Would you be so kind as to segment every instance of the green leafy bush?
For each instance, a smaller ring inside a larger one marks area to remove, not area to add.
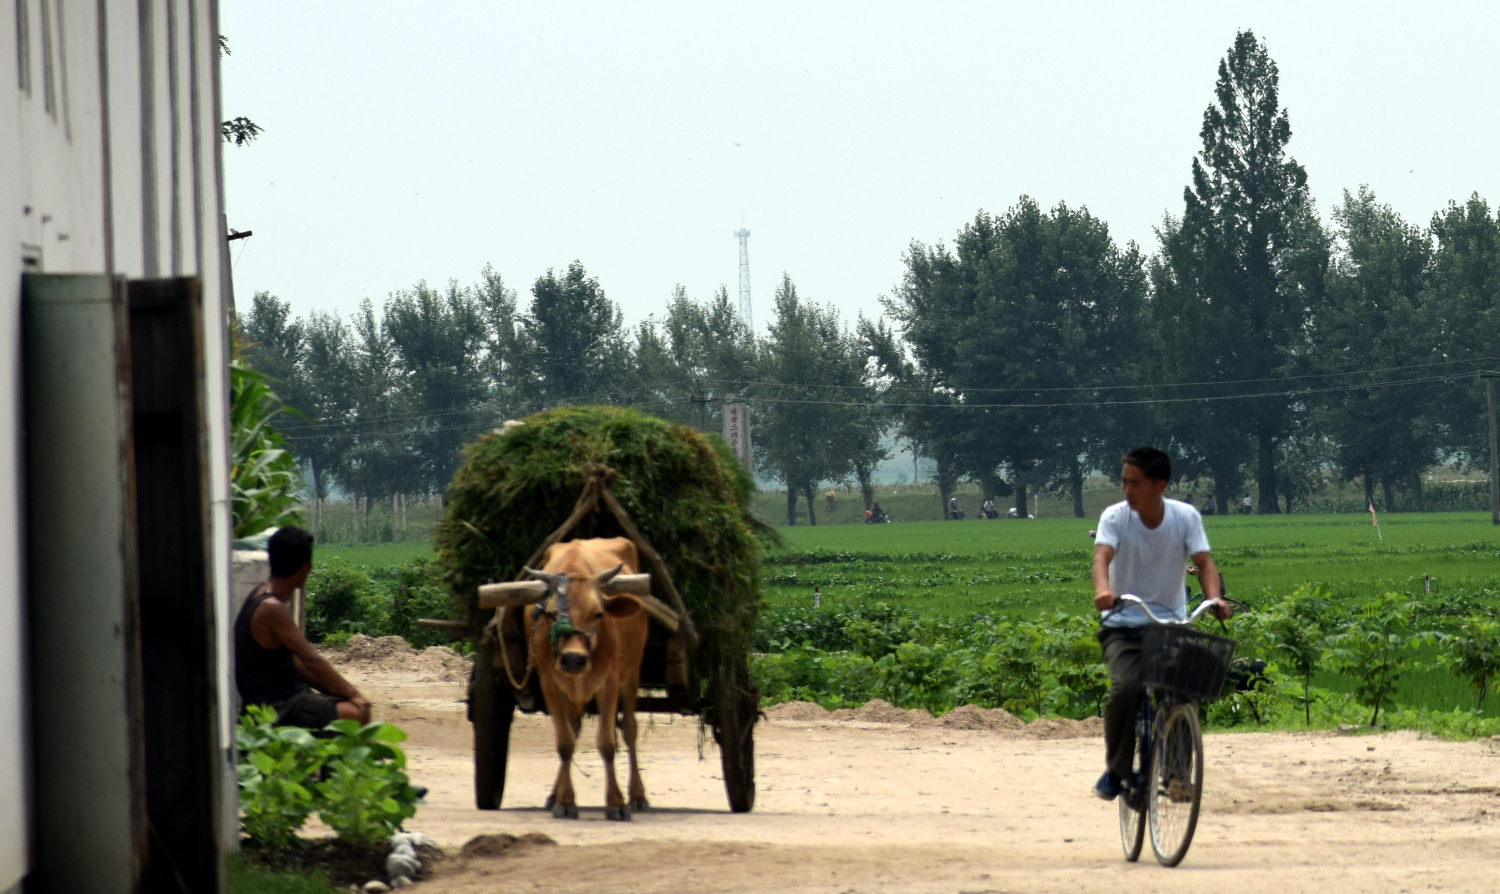
[[[370,572],[340,559],[317,562],[306,586],[307,600],[306,635],[311,642],[322,642],[331,634],[342,631],[365,633],[369,635],[385,635],[375,632],[381,625],[374,623],[382,613],[382,600],[375,599]]]
[[[390,633],[404,638],[413,648],[422,649],[430,646],[448,644],[450,639],[441,631],[422,627],[416,622],[421,618],[446,618],[451,608],[451,597],[439,578],[437,570],[426,560],[416,560],[405,565],[394,566],[376,574],[374,579],[377,589],[389,595],[388,619]]]
[[[1297,681],[1288,677],[1276,663],[1268,663],[1252,687],[1241,691],[1228,685],[1221,698],[1204,706],[1205,716],[1211,725],[1230,727],[1250,722],[1260,725],[1292,720],[1295,703],[1306,701],[1309,705],[1311,697],[1308,690],[1302,690],[1303,698],[1299,698]]]
[[[830,609],[809,608],[780,608],[761,614],[757,628],[753,647],[756,652],[777,652],[800,646],[827,651],[839,651],[851,648],[844,634],[846,614]]]
[[[291,843],[306,819],[315,810],[315,799],[308,784],[323,764],[324,754],[319,742],[304,728],[275,726],[276,712],[268,706],[251,705],[240,720],[235,734],[240,757],[237,768],[244,829],[252,839],[271,846],[282,847]]]
[[[877,691],[889,702],[903,708],[925,708],[935,714],[943,713],[955,706],[955,690],[958,679],[957,667],[950,653],[915,642],[905,642],[896,647],[895,651],[880,658],[874,666]]]
[[[1332,606],[1329,588],[1321,585],[1303,585],[1285,600],[1245,619],[1248,623],[1241,625],[1242,637],[1250,642],[1264,645],[1301,679],[1303,693],[1304,725],[1311,724],[1311,682],[1324,657],[1328,621]]]
[[[781,653],[761,655],[751,664],[752,674],[765,702],[771,704],[792,701],[815,702],[828,709],[861,705],[879,694],[872,660],[865,656],[848,653],[831,654],[795,645]]]
[[[1412,628],[1413,605],[1410,597],[1397,593],[1388,593],[1364,604],[1327,642],[1327,658],[1334,669],[1353,677],[1355,697],[1363,704],[1374,709],[1368,725],[1376,726],[1382,704],[1388,700],[1402,676],[1416,664],[1417,650],[1424,636]]]
[[[1096,636],[1097,625],[1091,619],[1058,611],[1047,619],[1043,628],[1046,634],[1041,650],[1045,673],[1055,680],[1056,686],[1049,694],[1045,709],[1047,713],[1073,718],[1101,715],[1110,685],[1110,681]]]
[[[297,832],[314,811],[339,837],[358,842],[378,841],[401,829],[402,822],[414,815],[418,798],[405,773],[405,755],[395,744],[406,737],[393,725],[377,722],[361,726],[353,720],[337,720],[327,728],[338,736],[321,740],[303,728],[275,725],[275,711],[267,706],[249,706],[237,725],[236,738],[240,756],[237,766],[243,827],[252,840],[274,847],[284,847],[296,842]]]
[[[1466,680],[1476,695],[1475,711],[1481,711],[1492,680],[1500,676],[1500,623],[1491,616],[1474,614],[1461,621],[1455,631],[1437,635],[1445,649],[1439,661],[1456,675]]]
[[[860,654],[876,659],[895,654],[903,644],[923,639],[920,621],[914,612],[878,602],[866,609],[857,609],[843,614],[845,618],[842,635],[847,647]]]
[[[877,696],[903,708],[923,707],[938,715],[960,704],[1004,708],[1024,718],[1046,714],[1080,718],[1099,714],[1109,685],[1090,618],[1060,612],[1032,621],[1015,621],[978,614],[962,620],[925,620],[906,609],[880,603],[848,609],[784,610],[770,614],[758,640],[767,651],[756,658],[754,672],[767,702],[808,699],[829,708],[855,705]]]
[[[353,720],[338,720],[328,725],[340,735],[324,743],[326,761],[324,779],[315,786],[320,799],[318,810],[320,819],[344,839],[355,842],[373,842],[382,840],[399,831],[403,822],[415,814],[418,797],[405,772],[405,754],[394,744],[405,740],[404,732],[392,725],[378,722],[362,725]]]

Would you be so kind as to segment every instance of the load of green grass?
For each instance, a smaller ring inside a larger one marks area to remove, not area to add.
[[[542,541],[568,519],[591,473],[602,466],[616,472],[611,489],[646,541],[662,556],[701,639],[693,658],[699,677],[713,684],[740,676],[753,636],[759,605],[760,538],[775,535],[749,512],[752,479],[719,439],[632,410],[598,406],[574,406],[543,412],[504,433],[497,430],[473,443],[447,491],[445,514],[435,533],[439,569],[452,595],[455,613],[476,643],[491,613],[477,606],[477,587],[486,582],[514,580]],[[565,539],[627,536],[612,514],[601,505],[584,518]]]

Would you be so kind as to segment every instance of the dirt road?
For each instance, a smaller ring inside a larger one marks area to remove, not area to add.
[[[574,774],[582,819],[557,821],[541,808],[557,766],[547,718],[519,715],[513,731],[504,810],[473,810],[470,728],[464,718],[463,663],[431,651],[339,663],[377,705],[377,715],[406,729],[412,777],[432,790],[411,825],[455,855],[439,866],[428,890],[460,892],[531,890],[572,892],[789,891],[807,892],[1220,891],[1495,891],[1500,879],[1500,742],[1445,743],[1402,732],[1375,736],[1241,733],[1208,736],[1205,811],[1185,864],[1168,871],[1146,856],[1135,866],[1120,859],[1115,808],[1088,794],[1103,758],[1096,724],[1055,723],[1022,728],[970,709],[955,721],[977,729],[831,718],[814,706],[781,706],[756,728],[758,795],[752,814],[729,814],[712,740],[701,747],[695,719],[656,717],[643,734],[642,769],[653,808],[625,824],[603,819],[603,780],[588,723]],[[477,835],[548,835],[557,846],[522,842],[497,856],[458,857],[460,847]],[[903,718],[904,712],[875,706],[864,715]]]

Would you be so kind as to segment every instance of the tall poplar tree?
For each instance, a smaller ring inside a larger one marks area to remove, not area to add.
[[[460,448],[487,426],[479,411],[488,396],[484,372],[488,339],[484,309],[474,292],[451,281],[445,291],[434,290],[424,280],[411,289],[393,293],[384,310],[384,331],[388,340],[398,401],[405,418],[401,422],[418,464],[408,486],[418,493],[435,493],[445,487],[460,463]]]
[[[775,317],[761,346],[761,367],[767,380],[757,385],[750,394],[755,423],[753,442],[760,470],[786,484],[788,525],[795,525],[798,496],[807,499],[809,522],[817,524],[813,490],[822,482],[842,479],[852,471],[851,458],[874,399],[867,377],[863,342],[841,324],[835,307],[802,300],[789,276],[785,275],[774,296]]]
[[[598,279],[589,275],[580,261],[574,261],[560,274],[550,269],[533,283],[531,307],[519,319],[531,368],[522,388],[536,410],[574,403],[611,403],[619,400],[618,387],[629,359],[622,314],[618,306],[608,298]]]
[[[1429,278],[1430,295],[1425,300],[1433,310],[1433,327],[1443,346],[1444,361],[1469,361],[1480,367],[1494,369],[1495,346],[1500,343],[1500,215],[1477,193],[1462,203],[1454,202],[1432,216],[1431,230],[1435,246]],[[1439,403],[1451,429],[1452,450],[1480,467],[1487,463],[1489,452],[1485,390],[1481,381],[1469,379],[1456,381],[1442,389]]]
[[[1355,195],[1345,190],[1343,203],[1333,213],[1338,235],[1337,254],[1329,273],[1327,298],[1316,324],[1317,368],[1324,372],[1356,372],[1373,368],[1433,368],[1439,357],[1439,338],[1424,288],[1432,253],[1427,232],[1406,223],[1389,205],[1380,204],[1366,185]],[[1375,483],[1382,485],[1387,510],[1391,510],[1390,487],[1395,484],[1408,488],[1418,511],[1424,508],[1421,475],[1439,456],[1441,407],[1426,400],[1432,383],[1414,385],[1361,387],[1328,395],[1319,414],[1322,427],[1337,443],[1336,455],[1345,480],[1363,479],[1366,499],[1373,505]],[[1333,385],[1362,386],[1366,375],[1326,381]]]
[[[1204,433],[1195,443],[1215,476],[1221,501],[1228,496],[1218,478],[1234,476],[1247,439],[1254,452],[1259,512],[1276,512],[1276,443],[1295,429],[1299,407],[1269,381],[1289,370],[1321,286],[1328,247],[1310,207],[1305,169],[1285,152],[1292,134],[1286,109],[1279,107],[1279,72],[1265,45],[1249,31],[1240,32],[1219,66],[1214,101],[1203,114],[1202,150],[1192,161],[1192,183],[1184,190],[1185,210],[1182,220],[1162,227],[1162,255],[1152,273],[1158,287],[1158,321],[1172,340],[1194,346],[1168,362],[1167,381],[1222,383],[1205,388],[1213,398],[1263,389],[1265,397],[1210,401],[1194,406],[1176,422]]]

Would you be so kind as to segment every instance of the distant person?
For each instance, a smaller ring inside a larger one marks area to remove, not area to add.
[[[953,520],[958,520],[963,518],[963,513],[955,496],[950,497],[948,508],[949,518]]]
[[[1214,496],[1211,493],[1207,498],[1203,508],[1202,514],[1207,516],[1216,515],[1216,504]]]
[[[981,508],[982,516],[987,519],[997,519],[999,516],[994,501],[990,498],[986,498]]]
[[[235,622],[234,635],[236,685],[244,704],[270,705],[276,712],[277,724],[320,730],[336,719],[353,719],[363,724],[371,721],[371,704],[309,644],[294,620],[289,605],[296,590],[304,586],[311,570],[313,534],[293,526],[278,528],[269,540],[270,577],[248,596]]]
[[[836,493],[834,489],[830,488],[825,494],[826,502],[826,508],[829,513],[834,511],[836,503]]]
[[[1253,503],[1250,495],[1245,494],[1240,505],[1240,514],[1253,514]]]

